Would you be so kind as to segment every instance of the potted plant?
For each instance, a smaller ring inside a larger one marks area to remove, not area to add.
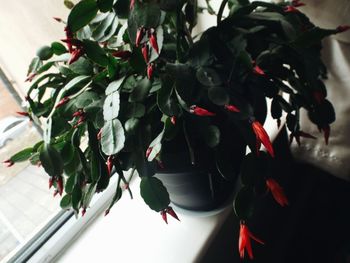
[[[240,220],[239,252],[243,258],[245,248],[252,259],[250,237],[260,242],[251,234],[246,223],[252,212],[254,201],[269,190],[280,205],[287,205],[288,201],[281,187],[268,173],[268,167],[273,160],[274,150],[263,124],[267,114],[266,98],[272,99],[271,114],[279,126],[282,112],[286,112],[286,126],[298,143],[300,137],[314,138],[300,129],[299,112],[302,107],[308,111],[310,120],[323,132],[327,144],[331,123],[336,119],[332,105],[326,98],[326,90],[322,80],[326,75],[326,69],[320,58],[321,38],[349,29],[345,25],[334,29],[322,29],[314,25],[297,8],[303,4],[298,1],[276,4],[243,0],[223,0],[217,15],[206,0],[207,7],[199,7],[196,0],[83,0],[74,5],[66,21],[55,17],[65,30],[66,38],[39,49],[29,68],[27,81],[32,82],[26,97],[28,109],[22,113],[44,127],[43,140],[9,158],[5,163],[10,166],[17,162],[28,160],[34,165],[42,165],[49,176],[49,187],[55,187],[55,194],[62,195],[61,206],[65,209],[72,208],[75,212],[84,215],[93,195],[108,188],[110,176],[118,176],[117,189],[106,214],[121,197],[123,187],[131,193],[128,185],[136,170],[141,179],[140,187],[142,197],[150,208],[159,213],[167,223],[167,214],[177,218],[176,212],[169,206],[170,200],[178,206],[198,210],[212,209],[231,197],[240,173],[241,189],[235,194],[234,209]],[[204,10],[217,17],[217,24],[196,36],[191,33],[197,22],[197,15]],[[260,150],[262,144],[266,147],[267,153]],[[223,16],[225,8],[230,12],[227,16]],[[284,99],[283,94],[289,94],[289,100]],[[246,155],[246,145],[252,150]],[[124,173],[131,169],[130,177]]]

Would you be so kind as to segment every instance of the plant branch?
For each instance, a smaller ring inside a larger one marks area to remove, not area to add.
[[[228,1],[229,0],[223,0],[220,6],[217,17],[217,25],[219,25],[220,21],[221,23],[223,13],[226,5]]]

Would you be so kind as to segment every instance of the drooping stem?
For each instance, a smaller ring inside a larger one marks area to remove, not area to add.
[[[193,149],[191,145],[189,137],[187,131],[185,124],[185,122],[183,122],[183,129],[184,135],[188,148],[190,156],[191,164],[194,165],[195,165],[195,158]]]
[[[219,25],[220,21],[221,23],[223,13],[226,5],[228,1],[229,0],[223,0],[220,6],[217,17],[217,25]]]

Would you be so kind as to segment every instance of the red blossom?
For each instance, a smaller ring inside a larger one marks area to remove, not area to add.
[[[180,220],[175,212],[172,207],[169,206],[166,210],[166,214],[167,213],[171,216],[179,221],[180,221]]]
[[[300,131],[293,132],[290,134],[290,138],[289,142],[291,145],[291,142],[292,144],[294,137],[296,141],[299,146],[301,145],[300,138],[301,137],[313,139],[316,139],[316,137],[312,135],[299,130]]]
[[[190,108],[190,113],[194,114],[198,116],[215,116],[216,114],[209,111],[203,108],[199,107],[195,105],[192,105]]]
[[[142,54],[145,62],[147,65],[149,61],[148,48],[147,44],[144,44],[142,47]]]
[[[256,136],[256,149],[258,154],[261,144],[261,143],[264,145],[269,154],[273,157],[274,157],[274,152],[272,144],[270,140],[269,136],[260,122],[256,121],[253,121],[252,124],[252,128]]]
[[[336,29],[338,33],[341,33],[346,31],[350,29],[350,26],[348,25],[341,25],[336,28]]]
[[[83,218],[83,216],[84,216],[86,212],[86,208],[83,208],[81,213]]]
[[[225,105],[225,107],[224,105],[225,109],[231,112],[240,112],[240,111],[236,106],[232,105]]]
[[[264,244],[264,242],[257,238],[250,232],[248,228],[244,222],[240,222],[239,244],[239,252],[240,256],[243,260],[245,252],[245,250],[246,250],[250,259],[253,259],[253,254],[251,244],[251,238],[257,242],[261,244]]]
[[[266,180],[266,185],[267,187],[271,192],[276,202],[283,207],[289,205],[288,199],[287,198],[284,193],[283,189],[274,179],[270,178]]]
[[[162,218],[166,224],[168,224],[167,219],[167,215],[166,210],[162,210],[160,213],[162,217]]]
[[[148,64],[147,69],[147,75],[148,79],[151,79],[153,75],[154,70],[154,66],[153,63],[149,63],[151,64]]]
[[[291,6],[287,6],[284,8],[284,12],[287,13],[297,13],[300,11],[294,6],[289,5]]]
[[[5,167],[10,167],[14,165],[14,162],[11,160],[9,159],[2,162],[7,166]]]
[[[152,47],[156,52],[158,55],[159,53],[159,49],[157,41],[156,33],[155,33],[154,29],[151,30],[153,31],[150,35],[149,41]]]
[[[55,107],[56,108],[58,108],[66,104],[70,99],[69,97],[65,97],[63,98],[59,101]]]
[[[121,51],[116,51],[112,53],[112,56],[123,59],[124,60],[128,60],[131,56],[132,53],[130,51],[126,50],[119,50]]]

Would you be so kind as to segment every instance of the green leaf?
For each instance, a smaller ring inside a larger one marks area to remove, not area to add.
[[[164,35],[162,34],[164,34],[162,26],[159,26],[156,30],[156,38],[158,46],[159,51],[159,55],[152,47],[151,50],[151,54],[149,60],[149,62],[152,62],[156,60],[159,56],[163,47]]]
[[[140,103],[130,103],[126,102],[121,104],[120,111],[119,115],[123,117],[124,118],[130,118],[134,117],[137,118],[141,118],[145,113],[145,105],[144,105]]]
[[[173,93],[174,85],[175,84],[173,80],[167,75],[165,75],[162,79],[161,83],[161,87],[157,94],[157,103],[159,108],[162,112],[163,113],[168,116],[176,116],[179,114],[180,110],[179,106],[175,99],[172,97]]]
[[[213,148],[213,147],[217,146],[220,142],[220,131],[218,127],[213,125],[209,125],[203,132],[204,132],[204,138],[208,146]]]
[[[154,160],[153,159],[159,154],[160,150],[161,152],[162,143],[161,143],[164,136],[165,131],[165,127],[164,127],[161,133],[150,143],[149,148],[152,151],[149,154],[147,159],[149,162]]]
[[[36,54],[40,59],[41,60],[47,60],[51,58],[53,54],[53,52],[51,48],[52,47],[46,46],[42,46],[44,47],[39,48],[36,53]]]
[[[299,48],[307,48],[313,45],[318,43],[324,38],[333,34],[337,33],[337,30],[335,30],[323,29],[318,27],[314,27],[306,31],[297,38],[290,44],[293,46]]]
[[[62,209],[69,209],[71,207],[72,203],[72,196],[70,194],[66,194],[68,195],[63,196],[60,202],[60,205]]]
[[[97,0],[97,4],[100,11],[103,12],[107,12],[112,9],[114,1],[115,0]]]
[[[68,91],[78,86],[79,85],[83,85],[87,83],[87,80],[90,80],[91,77],[90,76],[86,76],[82,75],[84,76],[78,76],[73,79],[66,84],[64,88],[65,91]]]
[[[49,144],[45,144],[42,149],[40,153],[40,160],[44,169],[48,175],[53,176],[58,176],[62,175],[63,171],[63,162],[61,157],[59,153],[53,146]]]
[[[277,119],[281,118],[282,116],[282,108],[279,102],[275,97],[272,101],[271,106],[271,114],[272,118]]]
[[[18,162],[26,161],[27,160],[33,155],[34,151],[35,150],[31,147],[29,148],[24,149],[10,157],[10,160],[15,163]]]
[[[41,67],[42,63],[42,62],[39,57],[34,57],[32,60],[28,69],[27,75],[31,74],[29,73],[33,73],[37,72],[37,70]]]
[[[72,194],[72,206],[74,210],[78,212],[80,207],[80,203],[82,196],[82,191],[79,184],[76,184],[73,189]]]
[[[103,107],[103,112],[104,120],[107,121],[112,120],[118,117],[120,105],[120,99],[119,92],[114,92],[110,94],[105,98],[105,99]]]
[[[117,80],[110,83],[109,84],[106,89],[105,92],[106,95],[109,95],[119,90],[120,86],[123,84],[125,77],[124,75],[123,77]]]
[[[196,73],[196,76],[199,82],[203,85],[207,87],[218,86],[222,84],[223,83],[218,73],[213,69],[209,68],[202,67],[198,69]]]
[[[91,184],[90,184],[87,191],[84,193],[82,203],[82,207],[86,208],[90,205],[92,198],[94,195],[96,191],[97,184],[95,183]]]
[[[87,57],[96,63],[102,66],[108,66],[109,60],[104,50],[100,47],[98,43],[90,40],[85,40],[87,39],[83,40],[83,47],[86,53]]]
[[[92,34],[92,36],[96,41],[101,42],[100,38],[101,39],[104,38],[108,33],[107,31],[111,26],[113,22],[115,17],[116,17],[114,13],[109,13],[106,18],[102,20],[100,24],[96,27]]]
[[[89,60],[83,57],[80,57],[78,60],[70,65],[69,66],[70,70],[71,70],[75,73],[81,75],[92,75],[93,73],[93,67]]]
[[[213,103],[221,106],[229,104],[230,98],[228,94],[224,88],[220,87],[213,87],[208,90],[208,96],[209,98]]]
[[[130,134],[134,134],[135,131],[138,126],[140,121],[139,120],[138,118],[131,118],[127,120],[124,125],[125,131]]]
[[[254,205],[254,198],[255,198],[253,189],[249,187],[243,187],[237,194],[234,200],[234,209],[235,213],[239,219],[247,220],[253,213]]]
[[[51,49],[54,54],[57,55],[61,55],[67,52],[68,52],[64,45],[58,42],[53,42],[51,45]]]
[[[166,189],[160,180],[154,177],[142,177],[142,179],[140,185],[140,191],[141,195],[145,202],[151,209],[156,211],[159,212],[165,209],[169,206],[170,202],[169,195]]]
[[[137,82],[136,78],[132,75],[128,76],[130,77],[127,77],[121,88],[122,91],[124,92],[131,93],[136,86],[137,86]]]
[[[157,28],[159,24],[160,20],[161,12],[159,7],[157,4],[149,3],[144,3],[140,4],[135,4],[135,6],[131,11],[128,21],[128,31],[130,39],[134,44],[135,42],[137,31],[140,27],[153,28]]]
[[[71,162],[74,156],[74,149],[73,145],[69,142],[66,142],[61,151],[61,153],[62,159],[64,164],[67,164]]]
[[[112,120],[106,121],[104,127],[103,125],[102,131],[101,142],[102,150],[107,156],[112,155],[117,153],[121,150],[123,149],[125,140],[124,130],[122,126],[122,125],[118,119],[114,119]]]
[[[76,176],[77,178],[76,174],[71,174],[67,179],[65,185],[65,192],[68,193],[72,193],[74,185],[76,184]]]
[[[95,0],[83,0],[74,6],[69,15],[67,23],[68,27],[73,33],[84,27],[86,25],[95,17],[98,11],[98,6]]]
[[[139,102],[144,100],[147,96],[151,87],[151,83],[149,79],[148,78],[144,78],[138,82],[136,86],[133,90],[129,97],[129,101],[132,102]]]

